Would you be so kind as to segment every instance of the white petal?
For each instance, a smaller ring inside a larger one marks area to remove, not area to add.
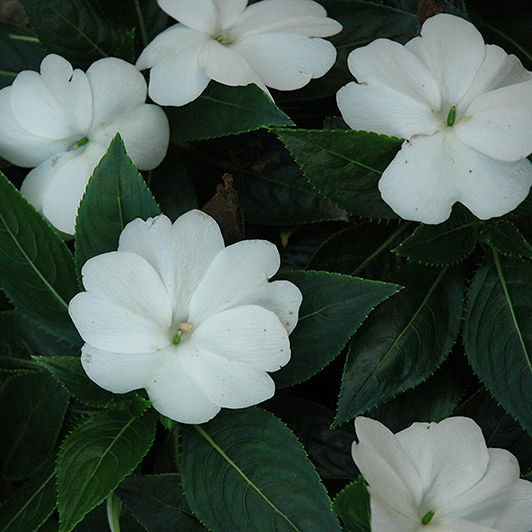
[[[213,4],[215,5],[217,13],[217,21],[220,28],[225,29],[229,28],[240,16],[244,11],[247,5],[247,0],[213,0]]]
[[[178,345],[179,351],[173,346],[160,355],[146,389],[155,409],[164,415],[179,422],[195,424],[209,421],[220,411],[220,407],[207,398],[198,388],[181,363],[185,348]]]
[[[2,118],[0,121],[0,156],[12,163],[18,166],[31,167],[37,166],[52,156],[67,150],[71,143],[70,139],[63,139],[57,140],[33,134],[22,126],[14,116],[11,105],[11,87],[6,87],[0,91],[0,115]]]
[[[500,511],[495,517],[493,526],[498,530],[502,530],[512,532],[529,532],[532,525],[532,482],[520,479],[503,493],[499,494],[498,498],[494,502]]]
[[[194,292],[190,301],[190,308],[189,319],[194,323],[200,323],[212,315],[239,304],[245,298],[250,298],[256,290],[262,287],[278,271],[280,264],[280,258],[276,247],[272,243],[261,240],[246,240],[229,246],[218,253],[210,265],[205,275]]]
[[[382,500],[375,494],[371,494],[370,500],[371,522],[371,530],[377,532],[418,532],[420,523],[420,520],[413,510],[407,515],[402,514],[389,505],[386,501]]]
[[[92,107],[91,90],[86,75],[80,70],[73,71],[69,62],[56,55],[47,55],[41,63],[41,74],[31,71],[21,71],[13,82],[11,94],[11,104],[13,113],[18,122],[26,129],[34,134],[53,139],[69,139],[70,143],[77,142],[87,134],[92,118]]]
[[[138,219],[127,225],[120,237],[119,251],[130,251],[144,257],[158,272],[166,285],[174,310],[174,320],[178,322],[188,319],[188,310],[191,296],[219,252],[224,249],[223,237],[217,224],[209,215],[197,210],[192,210],[178,218],[172,226],[164,215],[144,222]]]
[[[212,34],[217,31],[217,11],[215,6],[213,0],[158,0],[159,6],[172,17],[187,26],[195,30]]]
[[[479,96],[473,101],[466,111],[464,117],[455,127],[457,136],[468,145],[489,156],[504,161],[514,161],[527,157],[532,151],[532,80],[497,89]]]
[[[433,525],[429,527],[430,532],[501,532],[501,531],[469,520],[448,518],[448,519],[442,520],[441,524]],[[420,532],[425,528],[420,527]]]
[[[449,107],[457,105],[470,86],[484,59],[485,49],[483,38],[476,28],[469,22],[456,16],[445,14],[438,14],[428,19],[423,25],[421,31],[421,37],[414,38],[404,46],[418,56],[428,67],[434,76],[441,91],[444,106]]]
[[[355,422],[355,428],[359,443],[353,443],[352,448],[353,459],[369,485],[370,493],[377,496],[398,512],[406,516],[413,516],[422,497],[421,480],[417,471],[409,456],[405,452],[396,437],[383,425],[379,422],[365,417],[356,417]]]
[[[157,359],[157,354],[153,353],[129,354],[102,351],[89,344],[85,344],[82,349],[81,362],[83,367],[89,378],[99,386],[114,393],[125,393],[145,387],[153,372],[153,366]]]
[[[483,477],[487,470],[489,458],[487,449],[481,429],[472,419],[460,417],[450,417],[439,423],[416,423],[396,434],[397,439],[421,475],[424,503],[437,510],[473,486]]]
[[[36,210],[42,213],[43,207],[42,205],[44,197],[49,186],[55,176],[54,172],[50,170],[50,164],[46,161],[28,173],[21,186],[21,192],[28,202],[34,206]]]
[[[288,33],[268,33],[245,37],[232,46],[232,49],[242,55],[257,74],[265,85],[280,90],[294,90],[302,87],[308,83],[311,79],[323,76],[334,64],[336,57],[336,49],[329,41]]]
[[[242,408],[254,405],[269,399],[274,395],[275,385],[273,381],[266,372],[238,360],[221,357],[202,348],[198,349],[187,346],[186,351],[179,352],[180,362],[191,380],[208,399],[219,406],[229,408]]]
[[[143,76],[134,66],[118,58],[104,58],[94,62],[86,72],[91,86],[93,98],[93,117],[92,128],[104,128],[131,110],[144,103],[147,95],[147,87]]]
[[[261,370],[270,372],[277,371],[290,360],[290,348],[287,331],[274,313],[258,306],[247,305],[224,311],[215,315],[200,324],[192,334],[190,340],[190,345],[200,351],[206,350],[229,361],[236,360]]]
[[[169,123],[164,111],[158,106],[151,104],[142,104],[127,112],[104,128],[97,128],[91,132],[91,139],[107,147],[118,132],[122,136],[127,152],[133,162],[140,170],[149,170],[158,166],[165,157],[169,142]]]

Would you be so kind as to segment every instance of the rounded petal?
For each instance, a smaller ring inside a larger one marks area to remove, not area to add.
[[[117,58],[103,58],[93,63],[87,71],[87,77],[91,86],[93,98],[93,118],[91,130],[105,128],[131,110],[146,102],[147,88],[143,75],[133,65]]]
[[[120,236],[119,251],[130,251],[143,257],[158,271],[167,289],[174,311],[174,321],[179,322],[188,319],[188,310],[192,294],[204,276],[214,259],[224,247],[223,238],[216,222],[208,215],[198,210],[192,210],[179,217],[173,225],[167,217],[163,215],[144,221],[137,219],[128,224]]]
[[[244,11],[247,5],[247,0],[213,0],[213,4],[215,5],[217,13],[217,21],[220,28],[225,29],[230,27],[241,15]]]
[[[420,523],[418,516],[414,513],[413,509],[406,515],[396,510],[385,501],[378,496],[372,493],[370,499],[371,526],[371,530],[377,532],[383,531],[390,532],[418,532]]]
[[[229,361],[235,360],[249,365],[257,369],[270,372],[277,371],[290,360],[290,348],[287,331],[274,313],[261,307],[252,305],[245,305],[216,314],[200,324],[192,334],[190,340],[190,346],[195,348],[200,352],[206,350]]]
[[[463,142],[490,157],[504,161],[515,161],[527,157],[532,151],[532,80],[501,88],[478,96],[469,106],[464,117],[455,127],[457,135]]]
[[[215,314],[229,308],[239,305],[243,299],[252,297],[254,292],[265,284],[278,271],[280,264],[280,258],[277,248],[272,243],[262,240],[245,240],[227,247],[217,254],[193,294],[190,303],[189,320],[194,323],[200,323]]]
[[[530,502],[532,499],[532,482],[520,479],[504,492],[500,494],[494,502],[500,511],[494,518],[493,526],[498,530],[503,530],[511,532],[529,532],[532,524],[532,506]]]
[[[460,417],[450,417],[438,423],[415,423],[395,435],[401,446],[415,465],[421,477],[424,503],[432,508],[439,509],[449,502],[475,485],[486,473],[489,461],[488,450],[480,427],[472,419]]]
[[[87,134],[92,118],[92,108],[91,89],[86,75],[80,70],[73,71],[69,62],[57,55],[47,55],[41,63],[41,74],[31,71],[23,71],[18,74],[12,85],[11,98],[11,103],[13,114],[22,127],[34,134],[52,139],[69,139],[70,143],[76,142]]]
[[[158,0],[159,6],[167,13],[176,20],[193,29],[201,32],[213,34],[217,29],[217,10],[213,0]]]
[[[114,393],[125,393],[145,387],[153,372],[153,366],[157,358],[157,353],[125,354],[102,351],[89,344],[85,344],[82,349],[81,363],[88,377],[99,386]]]
[[[179,355],[176,351],[176,347],[172,346],[159,357],[153,371],[152,376],[147,385],[146,389],[155,409],[164,415],[176,421],[183,423],[195,424],[207,422],[215,416],[220,410],[220,406],[208,399],[199,389],[183,366],[182,359],[185,355],[184,346],[179,346]]]
[[[91,133],[91,139],[104,146],[108,146],[118,132],[122,136],[127,152],[133,162],[140,170],[150,170],[158,166],[165,157],[169,143],[169,123],[164,111],[158,106],[151,104],[142,104],[132,109],[110,124],[105,128],[99,128]]]
[[[67,150],[71,143],[71,139],[53,139],[33,134],[22,126],[14,116],[11,105],[11,87],[6,87],[0,91],[0,115],[2,118],[0,121],[0,156],[12,163],[18,166],[29,167],[35,167],[54,155],[58,154]]]
[[[421,37],[414,38],[404,46],[418,56],[427,66],[432,73],[441,91],[444,107],[448,108],[458,104],[469,88],[484,59],[485,53],[484,41],[479,31],[469,22],[459,17],[447,14],[438,14],[426,20],[421,29]]]
[[[232,49],[241,54],[266,86],[279,90],[294,90],[302,87],[308,83],[311,79],[323,76],[334,64],[336,57],[336,49],[330,42],[317,38],[310,38],[302,35],[287,33],[267,33],[245,37],[232,46]]]
[[[21,186],[21,192],[28,202],[34,206],[36,210],[42,213],[43,207],[43,200],[47,190],[55,176],[54,172],[50,170],[50,165],[44,162],[28,173]]]

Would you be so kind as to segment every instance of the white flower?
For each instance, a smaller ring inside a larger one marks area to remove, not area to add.
[[[371,513],[371,532],[529,532],[532,528],[532,483],[519,478],[519,465],[514,456],[506,450],[487,447],[479,426],[472,419],[461,417],[450,417],[439,423],[416,423],[394,435],[380,422],[360,416],[354,422],[359,443],[353,443],[352,450],[353,457],[369,486]]]
[[[247,0],[158,0],[160,7],[179,22],[158,35],[143,51],[137,62],[138,69],[151,68],[149,88],[150,98],[162,105],[182,106],[192,101],[202,93],[211,79],[226,85],[237,86],[254,83],[267,93],[266,86],[281,90],[293,90],[303,87],[313,78],[321,77],[333,66],[337,52],[331,43],[320,38],[336,34],[343,28],[339,23],[326,17],[325,8],[311,0],[264,0],[247,7]]]
[[[89,377],[101,387],[116,393],[145,388],[156,410],[173,419],[185,423],[203,423],[214,417],[221,408],[241,408],[262,402],[274,395],[274,383],[267,373],[278,370],[290,360],[290,349],[288,335],[296,325],[302,297],[298,287],[287,281],[267,282],[279,269],[280,259],[276,246],[264,240],[247,240],[225,247],[218,225],[209,215],[195,209],[179,217],[173,225],[164,214],[146,221],[137,219],[128,224],[120,236],[118,251],[99,255],[87,261],[82,270],[83,282],[86,291],[76,295],[69,304],[70,315],[86,343],[82,349],[82,364]]]
[[[367,46],[356,49],[349,55],[348,66],[358,83],[352,82],[338,91],[337,102],[343,116],[350,127],[408,139],[381,177],[379,187],[383,200],[402,218],[434,224],[447,220],[454,202],[464,203],[480,220],[500,216],[512,210],[527,196],[532,180],[532,165],[526,158],[532,150],[532,77],[515,56],[507,54],[498,46],[484,44],[481,34],[468,22],[452,15],[438,14],[422,24],[421,37],[414,38],[404,46],[386,39],[379,39]]]
[[[19,73],[11,86],[0,90],[0,155],[15,165],[35,168],[29,172],[21,188],[22,194],[59,230],[70,235],[74,234],[77,209],[90,176],[117,132],[121,134],[128,152],[135,164],[142,170],[154,169],[164,158],[169,143],[169,129],[167,117],[159,106],[146,104],[147,87],[143,77],[134,66],[116,58],[105,58],[93,63],[85,73],[78,69],[74,70],[69,62],[57,55],[47,55],[41,63],[41,73],[26,71]]]

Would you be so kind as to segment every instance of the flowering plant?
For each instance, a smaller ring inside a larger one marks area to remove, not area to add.
[[[532,294],[532,46],[528,24],[531,9],[527,1],[499,2],[495,11],[481,0],[67,0],[0,0],[0,483],[0,531],[150,531],[452,532],[530,532],[532,528],[532,327],[530,317]]]

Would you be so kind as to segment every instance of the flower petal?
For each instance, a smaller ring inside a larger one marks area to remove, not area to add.
[[[208,215],[198,210],[192,210],[179,217],[173,225],[167,217],[163,215],[144,221],[137,219],[128,224],[120,236],[118,251],[129,251],[144,257],[159,273],[167,289],[174,311],[174,320],[178,322],[188,319],[188,309],[192,294],[204,276],[214,259],[224,248],[223,238],[216,222]]]
[[[438,423],[416,423],[396,434],[397,439],[420,473],[424,495],[423,500],[429,506],[437,510],[473,486],[483,477],[487,470],[489,461],[488,452],[481,429],[472,419],[461,417],[450,417]]]
[[[504,161],[515,161],[527,157],[532,151],[532,80],[501,88],[478,96],[467,109],[464,117],[455,127],[457,135],[463,142],[490,157]]]
[[[294,90],[302,87],[308,83],[311,79],[323,76],[334,64],[336,57],[336,49],[330,42],[317,38],[310,38],[302,35],[287,33],[268,33],[245,37],[232,46],[232,49],[241,54],[257,74],[265,85],[280,90]]]
[[[71,143],[70,139],[53,139],[33,134],[22,126],[14,116],[11,106],[11,87],[6,87],[0,91],[0,115],[2,118],[0,121],[0,156],[18,166],[29,167],[37,166],[52,156],[67,150]]]
[[[503,493],[500,493],[495,503],[500,512],[494,518],[493,526],[498,530],[507,530],[513,532],[529,532],[532,524],[532,482],[520,479]]]
[[[184,346],[179,346],[179,351],[173,346],[161,354],[158,359],[146,389],[155,409],[164,415],[178,422],[195,424],[207,422],[211,419],[220,411],[220,407],[205,396],[199,389],[182,364],[182,358],[186,355]]]
[[[81,363],[89,378],[99,386],[114,393],[125,393],[145,387],[153,372],[152,368],[157,358],[157,353],[125,354],[102,351],[89,344],[85,344],[82,349]]]
[[[280,258],[276,247],[272,243],[261,240],[245,240],[227,247],[218,253],[210,265],[205,275],[194,292],[190,301],[190,308],[189,319],[194,323],[200,323],[209,317],[217,313],[240,304],[242,300],[250,301],[255,291],[263,286],[278,271],[280,264]]]
[[[440,91],[432,75],[425,65],[413,54],[397,43],[382,38],[367,46],[356,49],[349,55],[348,64],[351,72],[357,79],[358,83],[350,83],[339,90],[337,94],[338,106],[345,120],[351,128],[377,132],[407,139],[416,134],[430,135],[442,127],[441,120],[434,111],[439,111],[441,104]]]
[[[406,43],[405,47],[419,57],[427,66],[432,73],[441,91],[444,107],[450,107],[458,104],[470,86],[484,59],[485,53],[484,41],[479,31],[469,22],[456,16],[445,14],[438,14],[426,20],[421,29],[421,37],[417,37]]]
[[[481,524],[469,520],[448,518],[442,521],[441,525],[439,523],[430,526],[430,532],[499,532],[501,531],[490,527],[481,525]]]
[[[159,6],[167,13],[176,20],[193,29],[201,32],[213,34],[217,29],[217,11],[213,0],[158,0]]]
[[[418,532],[420,523],[420,520],[413,510],[407,515],[405,515],[396,510],[385,501],[380,499],[377,495],[371,493],[370,502],[371,524],[371,530],[377,532],[381,531],[392,532]]]
[[[12,85],[11,98],[11,103],[13,114],[18,122],[31,133],[52,139],[68,139],[70,144],[79,140],[87,134],[92,118],[92,107],[91,90],[86,74],[79,70],[73,71],[69,62],[59,56],[51,54],[45,57],[41,64],[41,74],[31,71],[23,71],[17,75]]]
[[[290,348],[287,331],[274,313],[261,307],[252,305],[245,305],[216,314],[200,324],[192,334],[190,340],[190,346],[201,352],[205,350],[230,361],[235,360],[249,365],[257,369],[270,372],[277,371],[290,360]]]
[[[415,516],[416,507],[421,502],[422,494],[420,477],[412,461],[391,431],[379,422],[365,417],[356,417],[355,422],[355,428],[359,443],[353,443],[352,448],[353,459],[369,485],[370,494],[377,497],[398,512],[406,516]]]
[[[217,12],[217,20],[218,24],[221,29],[226,29],[233,25],[234,22],[239,18],[246,8],[247,4],[247,0],[212,0]]]
[[[104,146],[108,146],[118,132],[122,136],[127,152],[133,162],[140,170],[149,170],[158,166],[165,157],[169,142],[169,125],[168,120],[164,112],[159,106],[151,104],[142,104],[130,110],[104,128],[98,128],[91,132],[91,139]]]

